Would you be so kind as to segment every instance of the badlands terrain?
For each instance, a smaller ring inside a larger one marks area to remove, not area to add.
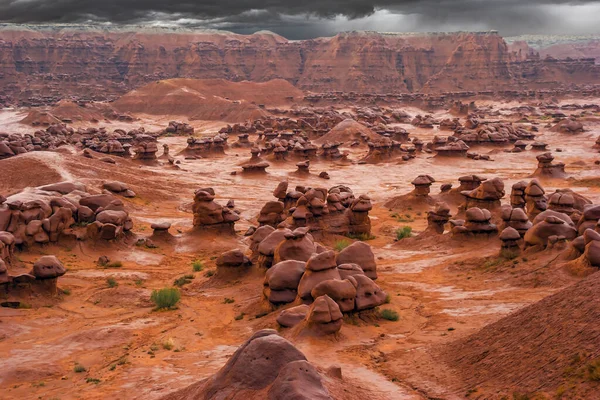
[[[594,58],[543,58],[525,40],[507,42],[495,33],[419,35],[344,34],[325,39],[290,41],[267,32],[246,36],[218,33],[132,33],[3,26],[0,32],[1,69],[0,158],[0,398],[13,399],[594,399],[600,392],[600,176],[600,74]],[[180,296],[178,301],[161,300],[157,294]]]

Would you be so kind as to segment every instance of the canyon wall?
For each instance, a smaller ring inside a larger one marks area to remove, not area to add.
[[[152,81],[170,78],[221,78],[234,81],[248,80],[262,82],[281,77],[303,90],[319,93],[334,91],[369,93],[439,93],[453,91],[486,91],[555,88],[577,84],[600,84],[600,67],[596,66],[593,59],[569,60],[551,60],[524,57],[509,48],[501,36],[494,33],[402,34],[387,34],[356,32],[340,34],[334,37],[299,41],[291,41],[270,32],[242,35],[216,31],[182,31],[162,29],[100,29],[83,26],[66,28],[57,26],[37,27],[0,24],[0,103],[34,105],[54,102],[61,98],[88,100],[112,99],[127,91]]]

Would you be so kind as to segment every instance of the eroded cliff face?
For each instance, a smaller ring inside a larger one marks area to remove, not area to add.
[[[141,30],[137,32],[66,28],[31,29],[11,25],[0,27],[0,104],[16,102],[32,105],[51,102],[67,97],[89,100],[111,99],[129,90],[152,81],[169,78],[221,78],[234,81],[248,80],[262,82],[277,78],[284,79],[302,89],[318,93],[333,91],[372,93],[396,93],[505,90],[516,88],[541,88],[572,83],[600,83],[600,70],[593,62],[577,61],[564,62],[535,59],[524,60],[508,48],[502,37],[492,33],[465,33],[420,35],[408,34],[344,33],[334,37],[292,42],[270,32],[247,35],[197,31]]]

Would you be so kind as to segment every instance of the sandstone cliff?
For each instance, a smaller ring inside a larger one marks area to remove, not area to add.
[[[110,99],[152,81],[170,78],[196,78],[262,82],[278,78],[286,80],[301,89],[316,92],[337,91],[371,93],[437,93],[451,91],[479,91],[553,87],[574,82],[600,83],[600,68],[591,60],[552,61],[533,59],[525,60],[509,49],[502,37],[493,33],[412,34],[344,33],[334,37],[300,41],[291,41],[266,31],[247,36],[215,31],[186,31],[134,29],[104,30],[86,27],[37,27],[0,25],[0,104],[14,102],[33,105],[51,102],[67,97],[91,100]]]

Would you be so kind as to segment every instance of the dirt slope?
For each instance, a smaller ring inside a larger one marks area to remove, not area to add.
[[[274,80],[262,83],[248,82],[231,82],[220,79],[199,80],[193,79],[172,79],[152,83],[130,92],[114,102],[114,107],[122,112],[141,113],[159,115],[183,115],[195,120],[219,120],[231,122],[240,122],[265,116],[267,112],[258,106],[262,105],[274,107],[292,103],[303,98],[303,93],[284,80]]]
[[[503,395],[543,393],[549,396],[564,391],[566,398],[592,398],[600,392],[600,305],[600,273],[595,273],[582,281],[481,329],[478,333],[449,345],[442,352],[449,365],[457,370],[464,380],[463,391],[475,390],[476,398],[499,398]]]

